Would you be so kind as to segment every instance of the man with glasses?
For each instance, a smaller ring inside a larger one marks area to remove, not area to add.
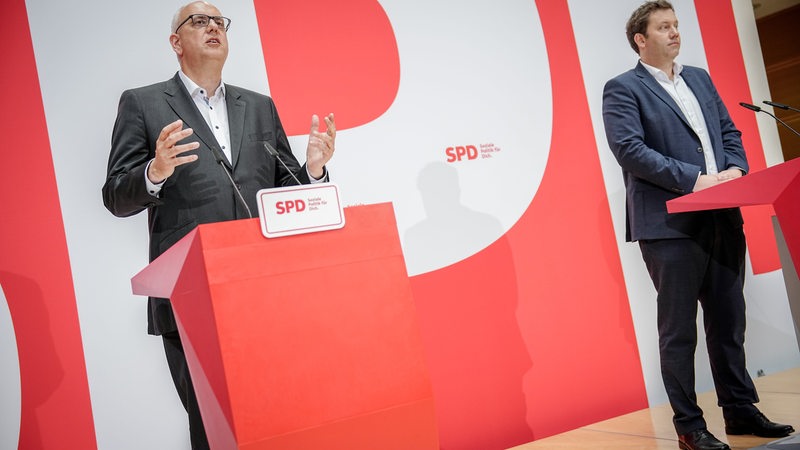
[[[154,85],[128,90],[122,94],[114,127],[106,181],[102,191],[105,206],[116,216],[125,217],[147,210],[150,236],[149,254],[151,262],[199,224],[246,218],[257,210],[256,193],[263,188],[296,184],[296,179],[305,184],[328,181],[326,165],[334,153],[336,133],[333,114],[325,116],[326,132],[319,131],[319,117],[312,115],[310,135],[306,151],[306,163],[302,167],[293,155],[273,102],[269,97],[222,82],[222,70],[228,54],[227,32],[231,23],[216,7],[206,2],[192,2],[180,8],[173,18],[169,40],[181,68],[171,79]],[[175,385],[189,417],[190,436],[193,450],[209,448],[174,316],[167,298],[150,298],[148,302],[148,334],[162,336],[168,363]],[[276,149],[286,168],[266,151],[267,144]]]

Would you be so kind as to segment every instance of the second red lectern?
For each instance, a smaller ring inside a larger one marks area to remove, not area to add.
[[[800,200],[800,157],[747,175],[718,185],[714,187],[686,195],[666,202],[670,213],[759,205],[773,205],[795,267],[800,269],[800,209],[797,204]]]
[[[426,366],[409,283],[391,203],[345,208],[346,226],[338,230],[272,239],[262,237],[257,219],[200,225],[132,279],[134,294],[171,298],[209,440],[213,450],[387,449],[418,450],[439,449],[432,392]]]
[[[747,175],[704,190],[671,200],[667,204],[668,211],[672,213],[733,207],[761,205],[771,205],[775,212],[779,226],[778,233],[782,233],[791,259],[789,266],[794,266],[794,273],[785,272],[789,297],[789,305],[792,313],[798,344],[800,344],[800,304],[796,295],[797,278],[800,267],[800,207],[800,157]]]

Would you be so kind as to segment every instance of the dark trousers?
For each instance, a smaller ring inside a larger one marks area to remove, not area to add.
[[[169,332],[162,335],[168,365],[177,391],[181,401],[188,414],[190,438],[192,450],[209,450],[209,446],[189,371],[183,347],[178,332]]]
[[[745,334],[744,263],[746,244],[741,226],[734,226],[716,214],[709,214],[712,222],[694,238],[649,240],[639,242],[644,260],[657,291],[657,319],[662,377],[674,415],[673,422],[679,435],[706,427],[701,408],[697,405],[694,363],[697,334],[696,323],[698,303],[702,306],[707,346],[717,397],[725,418],[740,418],[752,416],[758,411],[753,404],[758,402],[757,392],[746,369],[744,345]]]

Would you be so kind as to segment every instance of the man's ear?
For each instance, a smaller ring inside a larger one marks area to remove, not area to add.
[[[180,41],[180,37],[176,34],[174,33],[170,35],[169,39],[171,46],[173,50],[178,56],[182,56],[182,46]]]
[[[636,33],[634,36],[634,41],[638,46],[641,50],[643,48],[645,44],[646,38],[642,33]]]

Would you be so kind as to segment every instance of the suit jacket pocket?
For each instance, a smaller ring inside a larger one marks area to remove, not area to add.
[[[195,228],[199,224],[193,220],[164,234],[159,241],[158,248],[159,255],[166,251],[173,245]]]
[[[257,142],[266,141],[273,142],[273,132],[257,132],[255,133],[248,133],[248,137],[251,142]]]
[[[702,224],[700,218],[704,212],[694,212],[668,213],[666,202],[680,196],[669,191],[661,189],[640,191],[637,199],[641,204],[640,209],[644,222],[639,230],[644,233],[650,238],[666,238],[687,237],[695,235]]]

